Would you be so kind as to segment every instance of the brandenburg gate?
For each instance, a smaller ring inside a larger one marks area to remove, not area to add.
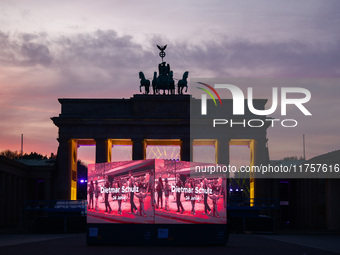
[[[146,159],[146,146],[151,145],[180,145],[180,160],[187,161],[192,161],[191,150],[194,146],[205,145],[215,146],[216,154],[215,162],[221,164],[229,164],[229,147],[233,145],[247,145],[250,149],[250,164],[268,164],[268,151],[266,143],[266,126],[252,130],[246,128],[228,127],[224,137],[216,137],[214,133],[206,133],[194,139],[190,135],[190,100],[197,100],[188,95],[135,95],[129,99],[59,99],[61,106],[61,114],[51,119],[59,129],[59,135],[57,183],[65,185],[58,185],[57,195],[59,199],[76,199],[77,175],[77,147],[83,145],[96,145],[96,163],[111,162],[112,145],[132,145],[132,160]],[[233,103],[228,99],[223,99],[224,104]],[[258,100],[258,104],[265,104],[266,100]]]
[[[146,159],[146,149],[148,145],[157,145],[161,146],[174,145],[180,147],[180,161],[200,161],[193,152],[195,146],[209,145],[215,147],[215,155],[214,162],[220,164],[230,164],[230,146],[237,145],[249,146],[249,165],[269,164],[266,133],[269,123],[257,128],[235,126],[231,127],[225,127],[223,134],[212,132],[196,132],[190,128],[191,120],[199,117],[191,112],[191,106],[200,104],[200,100],[185,94],[184,88],[188,88],[187,82],[188,72],[184,72],[182,80],[178,81],[177,88],[177,93],[170,65],[163,62],[166,46],[160,47],[162,62],[158,67],[159,77],[156,71],[152,83],[145,79],[143,72],[139,72],[140,82],[140,92],[144,87],[144,94],[138,94],[128,99],[59,99],[61,106],[61,113],[56,117],[51,118],[53,122],[59,129],[59,134],[58,138],[59,144],[57,157],[56,192],[58,199],[77,199],[77,147],[84,145],[96,145],[96,163],[110,162],[112,157],[112,145],[132,145],[132,160],[139,160]],[[266,190],[269,186],[263,184],[264,180],[258,180],[250,179],[250,198],[259,197],[268,197],[271,192]],[[253,99],[257,109],[264,109],[267,100],[261,99]],[[251,114],[245,101],[245,120],[259,117]],[[227,109],[232,109],[232,99],[222,99],[223,105],[231,106]],[[235,118],[231,110],[227,114],[231,119]],[[152,84],[153,94],[149,93],[149,88]]]

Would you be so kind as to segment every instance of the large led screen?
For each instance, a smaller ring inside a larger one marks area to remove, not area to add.
[[[158,224],[226,224],[226,179],[221,175],[207,175],[195,172],[195,163],[190,162],[154,159],[148,160],[126,161],[109,163],[91,164],[88,167],[88,197],[87,223],[129,223]]]

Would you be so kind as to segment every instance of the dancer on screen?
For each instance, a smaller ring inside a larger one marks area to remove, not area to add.
[[[170,211],[169,204],[169,198],[171,191],[170,184],[169,186],[168,180],[166,177],[165,180],[164,192],[165,198],[165,209],[166,211]]]
[[[98,184],[98,180],[96,180],[95,183],[94,193],[95,199],[95,210],[98,211],[98,202],[100,191],[99,185]]]
[[[157,208],[159,208],[159,201],[161,201],[161,209],[163,209],[163,182],[161,177],[160,175],[157,183],[157,185],[156,190],[158,195],[157,200]]]
[[[208,182],[206,178],[205,177],[203,181],[204,197],[204,206],[205,214],[208,215],[211,213],[211,209],[208,204],[208,192],[207,192],[209,187]],[[209,210],[209,214],[208,212]]]
[[[94,209],[94,199],[93,201],[94,193],[94,184],[92,179],[91,182],[90,181],[88,192],[89,196],[89,200],[88,209]]]
[[[141,193],[136,193],[135,196],[140,199],[139,200],[140,205],[139,208],[140,216],[147,217],[146,214],[144,207],[144,204],[145,198],[147,195],[147,193],[139,192]]]
[[[189,189],[192,189],[192,193],[189,193],[189,197],[191,202],[192,209],[191,210],[191,214],[195,215],[196,214],[195,210],[196,194],[194,181],[195,180],[191,179],[188,184]]]
[[[154,171],[153,168],[150,172],[150,174],[148,186],[148,192],[152,193],[151,194],[151,203],[152,207],[158,206],[157,205],[155,199],[155,190],[154,175]]]
[[[117,202],[118,202],[118,210],[117,212],[118,214],[122,214],[121,206],[122,200],[123,199],[121,191],[122,189],[122,185],[120,179],[120,177],[117,177],[115,181],[114,187],[116,188],[117,192],[115,193]]]
[[[178,173],[176,176],[176,195],[177,211],[175,212],[180,212],[182,215],[184,211],[184,210],[183,206],[181,202],[181,190],[180,188],[184,186],[181,180],[180,181],[180,176]],[[181,208],[181,211],[180,210]]]
[[[217,207],[217,202],[220,197],[219,192],[216,190],[214,190],[213,193],[213,195],[209,195],[209,197],[213,202],[213,207],[212,216],[215,217],[220,218]]]
[[[104,195],[105,203],[105,212],[108,212],[110,214],[112,210],[109,202],[109,193],[107,192],[106,191]],[[104,187],[108,189],[109,187],[110,189],[110,185],[109,178],[107,175],[105,178],[105,183]]]
[[[135,194],[133,190],[134,190],[135,185],[135,181],[134,177],[133,177],[130,172],[130,176],[129,185],[132,191],[130,193],[130,199],[131,211],[132,215],[133,213],[137,214],[138,210],[134,202],[134,194]]]

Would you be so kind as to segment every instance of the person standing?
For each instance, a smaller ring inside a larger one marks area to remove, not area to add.
[[[141,192],[139,193],[134,194],[139,198],[140,208],[139,206],[140,216],[147,217],[144,207],[144,202],[145,198],[147,195],[147,193],[145,193]]]
[[[129,201],[127,200],[130,199],[130,195],[129,194],[131,193],[127,192],[125,195],[124,202],[125,202]],[[126,180],[125,185],[125,187],[130,187],[130,181],[129,181],[131,177],[131,176]]]
[[[159,209],[159,201],[161,201],[161,210],[163,207],[163,197],[162,199],[163,193],[163,184],[161,176],[160,176],[158,180],[157,187],[156,189],[158,194],[157,202],[157,206]]]
[[[94,193],[94,187],[93,180],[91,180],[89,187],[88,194],[89,192],[89,200],[88,209],[94,209],[94,203],[93,199]]]
[[[208,197],[208,185],[206,177],[203,182],[203,186],[204,198],[204,206],[205,214],[209,215],[210,211],[211,213],[211,208],[209,206],[207,201]],[[209,214],[208,212],[209,210]]]
[[[191,214],[195,215],[195,206],[196,198],[195,185],[193,180],[191,180],[188,185],[191,192],[190,191],[189,196],[191,203],[192,207]]]
[[[96,180],[95,183],[94,195],[95,197],[95,210],[98,211],[98,202],[100,190],[98,184],[98,180]]]
[[[145,176],[142,176],[140,179],[140,181],[138,185],[140,191],[144,193],[148,192],[147,191],[147,183],[145,181]]]
[[[110,214],[112,210],[110,205],[109,202],[109,194],[108,190],[110,187],[109,177],[107,176],[106,175],[105,186],[104,185],[105,189],[108,189],[106,190],[105,191],[104,197],[105,199],[105,212],[108,212]],[[109,208],[109,212],[108,210]]]
[[[181,202],[181,187],[183,187],[183,184],[181,180],[180,181],[180,177],[178,173],[176,177],[177,181],[176,179],[176,195],[177,211],[175,212],[180,212],[180,208],[181,210],[181,214],[183,214],[184,210],[183,206]]]
[[[156,204],[154,192],[155,190],[154,177],[154,173],[153,171],[155,170],[151,170],[150,173],[149,181],[148,186],[148,190],[151,194],[151,203],[152,207],[158,206]]]
[[[209,197],[213,202],[213,209],[212,216],[215,217],[220,218],[219,213],[218,215],[217,202],[220,197],[219,195],[219,191],[215,190],[213,193],[213,195],[209,195]]]
[[[134,191],[135,183],[134,178],[132,175],[130,178],[129,184],[131,189],[130,194],[130,198],[131,212],[132,214],[135,213],[137,214],[138,210],[134,202]]]
[[[169,198],[171,190],[169,183],[168,185],[168,180],[169,179],[165,178],[164,194],[165,196],[165,209],[166,211],[170,211],[169,204]]]
[[[122,214],[121,207],[122,199],[122,195],[121,186],[120,177],[117,177],[115,183],[114,188],[115,186],[116,192],[116,199],[118,203],[118,209],[117,213],[120,214]]]

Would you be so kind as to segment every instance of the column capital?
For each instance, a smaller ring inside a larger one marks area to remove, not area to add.
[[[97,142],[98,141],[99,142],[103,142],[111,140],[112,139],[106,138],[92,138]]]
[[[233,139],[229,136],[225,136],[227,137],[221,137],[217,138],[217,141],[220,142],[225,142],[225,141],[229,142]]]
[[[63,144],[67,143],[70,143],[72,139],[73,138],[57,138],[57,140],[59,143],[60,144],[65,143]]]

